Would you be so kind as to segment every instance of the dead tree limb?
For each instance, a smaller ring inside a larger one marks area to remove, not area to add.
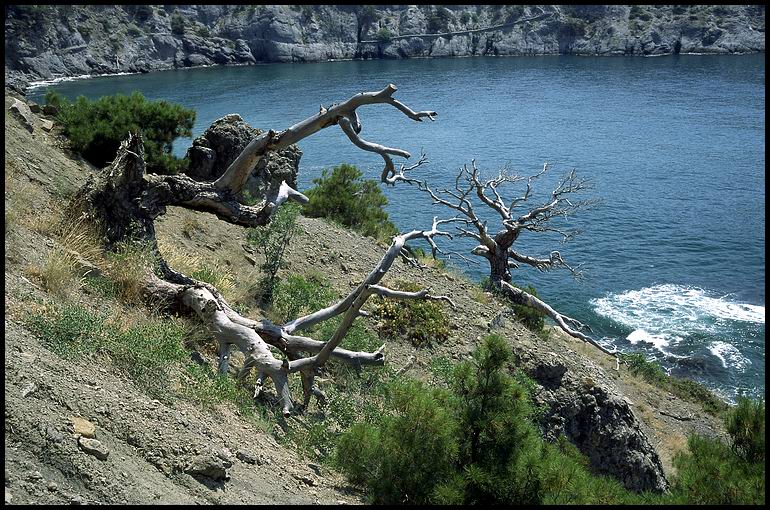
[[[185,175],[149,175],[145,173],[144,150],[141,136],[132,134],[122,143],[112,164],[89,179],[76,195],[70,206],[103,226],[106,248],[111,249],[122,243],[139,242],[149,245],[158,262],[159,275],[149,272],[144,277],[143,293],[148,298],[174,309],[195,314],[218,344],[220,373],[228,373],[230,348],[234,345],[246,355],[246,361],[239,374],[242,378],[254,367],[259,373],[255,395],[259,393],[266,377],[272,379],[282,402],[284,415],[291,413],[294,407],[288,384],[290,374],[299,372],[302,378],[305,406],[313,395],[322,400],[325,395],[313,384],[316,373],[331,357],[359,368],[366,365],[380,365],[384,362],[383,347],[371,353],[346,350],[338,347],[356,318],[362,315],[361,307],[372,294],[389,294],[402,298],[451,300],[445,296],[433,296],[424,291],[413,293],[399,293],[378,285],[402,250],[405,242],[412,239],[424,239],[437,249],[433,237],[451,235],[437,229],[444,221],[434,220],[432,229],[427,231],[416,230],[393,237],[393,242],[368,277],[347,296],[334,305],[281,325],[242,316],[232,308],[214,286],[198,281],[171,268],[165,261],[157,246],[154,221],[165,212],[169,205],[212,214],[223,221],[247,227],[266,225],[278,207],[288,199],[304,204],[308,198],[284,183],[258,204],[251,206],[240,203],[237,197],[257,162],[269,152],[281,150],[327,127],[338,124],[354,144],[365,150],[379,154],[385,162],[381,181],[391,184],[411,180],[404,174],[426,162],[424,154],[416,164],[396,170],[391,156],[410,158],[409,152],[366,141],[359,136],[362,127],[357,108],[373,104],[389,104],[413,120],[434,119],[437,113],[430,111],[414,111],[392,97],[397,88],[392,84],[380,91],[361,93],[340,104],[332,106],[280,132],[270,131],[252,140],[219,179],[211,183],[197,181]],[[343,319],[332,337],[323,341],[298,335],[297,332],[342,314]]]
[[[567,269],[576,279],[583,276],[579,266],[570,266],[558,251],[552,251],[548,257],[538,257],[522,253],[511,248],[523,232],[555,232],[561,234],[563,243],[578,234],[576,230],[566,231],[552,225],[551,220],[558,217],[568,217],[580,209],[594,204],[595,200],[575,200],[572,196],[590,188],[589,183],[578,178],[574,170],[565,175],[542,204],[534,206],[529,205],[533,197],[534,182],[549,170],[548,163],[537,173],[530,176],[512,175],[504,168],[492,179],[482,180],[475,161],[471,161],[470,169],[467,164],[461,168],[456,178],[454,187],[434,190],[423,180],[419,185],[419,189],[429,195],[434,203],[452,209],[460,214],[452,220],[461,224],[455,227],[459,236],[473,239],[479,243],[470,253],[488,260],[490,275],[490,286],[507,297],[515,303],[531,307],[549,317],[567,334],[593,344],[605,353],[613,354],[580,330],[589,328],[578,321],[559,313],[546,303],[523,290],[511,285],[512,278],[510,270],[526,264],[542,272],[557,269]],[[499,216],[501,228],[495,234],[491,232],[487,222],[481,219],[474,208],[474,199]],[[502,187],[520,184],[525,183],[524,192],[507,202],[503,197]]]

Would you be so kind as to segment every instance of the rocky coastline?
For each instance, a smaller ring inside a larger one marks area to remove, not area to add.
[[[733,54],[765,52],[765,6],[621,6],[617,5],[461,6],[405,5],[401,6],[261,5],[257,6],[237,5],[158,6],[148,5],[108,6],[27,5],[6,7],[5,85],[22,93],[33,83],[81,77],[219,65],[245,65],[280,62],[316,62],[333,60],[542,55],[651,56],[678,54]]]

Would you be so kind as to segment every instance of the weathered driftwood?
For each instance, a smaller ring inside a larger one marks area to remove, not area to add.
[[[288,384],[289,374],[300,372],[303,381],[305,407],[313,395],[322,400],[325,396],[313,383],[318,369],[332,357],[357,367],[383,364],[383,347],[371,353],[350,351],[339,347],[366,300],[374,294],[401,299],[439,299],[451,302],[447,296],[433,296],[424,291],[411,293],[392,290],[378,284],[411,239],[425,239],[435,247],[433,237],[450,235],[437,229],[442,222],[435,219],[431,231],[416,230],[397,236],[373,270],[353,291],[333,305],[282,325],[244,317],[231,308],[215,287],[193,279],[169,267],[158,250],[154,222],[171,205],[212,214],[229,223],[249,227],[267,224],[278,207],[287,200],[305,203],[308,198],[285,183],[255,206],[241,204],[236,198],[259,159],[272,151],[281,150],[324,128],[338,124],[355,145],[380,155],[385,163],[381,181],[392,184],[406,178],[403,173],[422,164],[424,156],[414,166],[396,171],[391,156],[410,157],[408,152],[366,141],[360,138],[361,125],[357,107],[380,103],[390,104],[413,120],[434,119],[437,113],[428,111],[415,112],[392,97],[397,87],[390,85],[378,92],[361,93],[340,104],[321,109],[319,113],[281,132],[270,131],[252,141],[215,182],[199,182],[184,175],[146,175],[142,138],[133,133],[122,143],[112,164],[101,173],[92,176],[76,195],[73,205],[102,226],[108,248],[127,241],[148,243],[159,261],[160,276],[150,272],[145,275],[143,291],[147,298],[196,314],[219,345],[219,371],[228,372],[230,347],[234,345],[245,354],[246,360],[239,375],[244,376],[254,367],[259,373],[255,395],[259,393],[265,377],[271,378],[282,401],[284,414],[290,414],[294,407]],[[342,321],[330,339],[321,341],[296,334],[301,330],[343,314]],[[280,360],[271,348],[284,355]]]

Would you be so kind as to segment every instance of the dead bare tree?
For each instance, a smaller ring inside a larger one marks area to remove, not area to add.
[[[531,202],[534,182],[549,170],[549,164],[545,164],[539,172],[531,176],[511,175],[504,169],[493,179],[481,180],[476,162],[472,160],[470,169],[465,164],[457,175],[453,189],[444,188],[433,191],[425,181],[419,182],[419,189],[431,196],[434,204],[442,205],[459,213],[454,220],[463,226],[456,226],[459,236],[471,238],[480,243],[470,252],[485,259],[489,265],[491,287],[505,295],[515,303],[531,307],[550,317],[563,330],[570,335],[593,344],[605,353],[614,354],[579,329],[591,329],[574,319],[559,313],[542,300],[511,284],[511,268],[518,268],[522,264],[534,267],[540,271],[548,271],[559,268],[568,270],[576,278],[583,277],[579,266],[573,267],[566,262],[558,251],[552,251],[547,258],[538,258],[514,250],[513,246],[523,232],[553,232],[561,235],[563,242],[572,238],[580,232],[576,230],[564,230],[554,225],[551,220],[557,217],[568,217],[581,208],[593,204],[595,200],[575,200],[572,196],[589,188],[589,184],[584,180],[578,179],[574,170],[561,179],[544,204],[532,207]],[[491,233],[487,222],[482,220],[473,208],[475,199],[500,216],[501,228],[495,233]],[[514,185],[526,182],[526,187],[520,196],[507,200],[501,195],[501,187]],[[522,209],[522,213],[517,215],[517,209]]]
[[[278,190],[255,206],[241,204],[236,198],[260,158],[273,151],[279,151],[329,126],[339,125],[351,141],[362,149],[380,154],[385,163],[381,177],[383,182],[391,184],[407,179],[403,173],[410,169],[403,166],[397,172],[391,156],[410,157],[408,152],[366,141],[359,136],[361,125],[357,110],[361,106],[380,103],[390,104],[413,120],[434,119],[437,113],[430,111],[415,112],[392,97],[397,87],[390,85],[378,92],[360,93],[342,103],[319,109],[319,113],[280,132],[270,131],[252,140],[220,177],[213,182],[198,182],[185,175],[153,175],[145,172],[143,143],[140,136],[132,134],[122,143],[112,164],[88,180],[73,200],[73,207],[100,224],[104,232],[106,248],[110,248],[127,241],[145,242],[150,246],[159,262],[159,276],[149,270],[143,280],[143,293],[146,298],[198,316],[218,343],[220,373],[228,372],[230,346],[234,345],[245,354],[245,362],[238,375],[243,378],[253,367],[259,371],[257,394],[266,376],[271,378],[282,401],[284,415],[290,414],[294,408],[287,377],[297,371],[301,375],[304,392],[303,407],[308,405],[311,395],[323,400],[324,394],[313,384],[317,370],[332,357],[357,367],[383,364],[383,347],[371,353],[346,350],[338,347],[356,317],[362,314],[361,307],[372,294],[400,299],[430,299],[452,301],[446,296],[434,296],[425,291],[405,292],[389,289],[378,284],[409,240],[424,239],[433,244],[433,237],[451,235],[438,229],[444,221],[434,219],[431,230],[415,230],[394,237],[392,243],[368,276],[342,300],[328,307],[281,325],[245,317],[233,310],[214,286],[193,279],[169,267],[158,250],[154,222],[170,205],[213,214],[223,221],[248,227],[267,224],[276,209],[286,200],[307,203],[307,197],[283,183]],[[322,341],[299,335],[302,330],[342,314],[342,321],[330,339]],[[278,358],[271,349],[277,350],[282,357]]]

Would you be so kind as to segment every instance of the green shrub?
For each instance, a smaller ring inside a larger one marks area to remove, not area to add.
[[[542,331],[545,325],[545,314],[538,310],[525,305],[513,304],[512,308],[513,308],[515,315],[527,328],[536,333]],[[525,287],[512,286],[520,288],[534,297],[538,297],[537,291],[533,286],[529,285]]]
[[[203,37],[210,37],[210,31],[206,26],[202,26],[202,27],[197,28],[196,32],[198,36]]]
[[[452,12],[444,7],[439,7],[428,16],[428,32],[430,33],[447,32],[449,23],[454,19]]]
[[[765,408],[764,401],[754,401],[742,396],[738,398],[737,406],[729,411],[725,419],[726,428],[733,441],[732,446],[735,453],[748,462],[756,463],[765,461]]]
[[[271,302],[277,279],[277,273],[285,264],[284,259],[285,251],[291,239],[298,232],[297,221],[300,206],[294,203],[286,202],[275,212],[271,221],[268,225],[249,229],[247,236],[247,242],[261,251],[264,261],[261,266],[264,276],[260,283],[261,301],[266,304]]]
[[[524,7],[520,5],[513,5],[508,7],[508,11],[505,19],[505,23],[512,23],[519,19],[524,13]]]
[[[143,33],[139,27],[132,23],[130,24],[129,24],[127,28],[127,32],[130,36],[135,37],[139,37]]]
[[[171,18],[170,24],[172,33],[176,35],[183,35],[185,32],[185,21],[181,14],[177,13],[174,13]]]
[[[460,17],[460,22],[465,25],[466,24],[471,20],[471,15],[470,13],[466,11],[467,12],[463,12]]]
[[[625,490],[616,480],[592,475],[587,468],[587,459],[563,438],[554,445],[544,443],[530,418],[533,412],[527,390],[507,373],[507,366],[513,355],[502,337],[490,335],[474,353],[472,361],[460,363],[448,375],[450,390],[431,388],[417,382],[390,384],[384,409],[390,412],[377,415],[372,423],[358,423],[342,434],[334,461],[353,483],[364,486],[373,503],[389,503],[488,504],[639,503],[649,496],[638,496]],[[448,368],[439,362],[436,370],[445,375]]]
[[[316,186],[304,192],[309,199],[303,210],[304,215],[311,217],[325,217],[358,231],[365,235],[384,241],[397,234],[398,230],[393,223],[388,220],[388,215],[383,208],[388,202],[375,180],[361,180],[362,172],[352,165],[342,164],[332,169],[331,173],[324,169],[321,177],[312,181]]]
[[[363,5],[358,7],[356,15],[357,14],[358,23],[362,26],[375,22],[379,17],[374,5]]]
[[[104,167],[114,158],[121,142],[127,137],[129,132],[140,133],[144,138],[145,157],[148,173],[174,174],[186,168],[187,160],[175,158],[171,153],[173,140],[181,136],[190,136],[196,113],[179,105],[163,101],[147,101],[139,91],[128,96],[121,94],[105,96],[93,101],[79,95],[73,104],[57,93],[50,91],[45,96],[46,103],[56,106],[59,110],[57,118],[61,123],[74,149],[95,166]]]
[[[325,281],[312,277],[307,279],[299,275],[293,274],[276,284],[272,298],[271,319],[277,323],[284,323],[295,318],[302,316],[330,305],[335,296],[329,284]]]
[[[377,425],[357,423],[341,436],[334,461],[348,476],[351,482],[366,486],[369,497],[377,504],[421,504],[430,503],[433,489],[437,481],[445,479],[454,471],[454,462],[458,452],[457,435],[457,424],[444,401],[448,398],[446,391],[428,388],[418,382],[407,382],[393,387],[390,399],[394,416],[383,416]]]
[[[684,504],[730,505],[741,504],[763,505],[765,501],[764,460],[757,462],[748,462],[739,456],[727,445],[716,439],[694,435],[688,438],[689,453],[678,453],[674,458],[674,465],[677,470],[677,475],[671,488],[670,502]]]
[[[369,331],[361,320],[355,320],[352,324],[340,345],[342,348],[354,351],[372,352],[379,348],[383,343],[378,336]],[[330,339],[339,326],[342,318],[341,315],[324,322],[320,326],[316,337],[321,340],[326,341]]]
[[[393,34],[389,29],[383,27],[377,32],[376,36],[376,40],[381,43],[387,43],[391,41]]]
[[[373,297],[374,306],[372,314],[374,318],[378,320],[378,331],[385,336],[402,337],[411,341],[417,347],[429,345],[434,341],[443,341],[449,337],[449,318],[440,302],[415,299],[400,300],[394,299]],[[397,290],[412,292],[421,290],[417,284],[401,281],[394,284]]]

